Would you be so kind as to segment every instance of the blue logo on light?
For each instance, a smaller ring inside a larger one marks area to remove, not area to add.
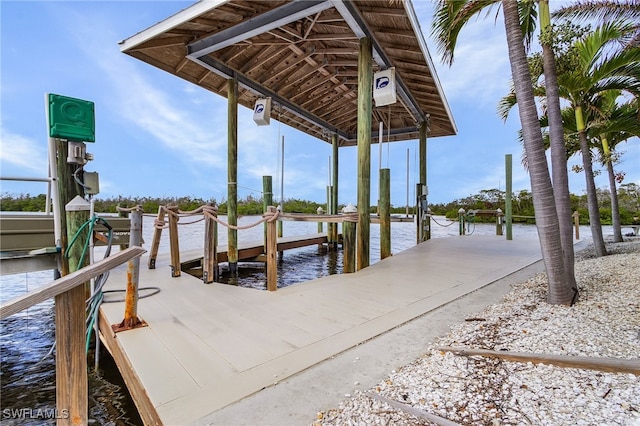
[[[255,109],[254,113],[258,114],[263,112],[265,107],[264,108],[264,104],[257,104],[255,108]]]
[[[381,89],[387,86],[388,86],[389,82],[390,82],[389,77],[385,76],[382,77],[378,78],[377,77],[375,88],[377,89]]]

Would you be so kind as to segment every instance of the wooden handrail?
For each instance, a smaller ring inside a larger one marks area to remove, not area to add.
[[[132,259],[140,256],[147,251],[141,247],[137,247],[128,248],[95,263],[63,277],[26,294],[22,295],[0,305],[0,319],[3,319],[44,301],[63,293],[96,277]]]
[[[341,223],[344,221],[345,215],[321,215],[315,214],[293,213],[279,213],[278,220],[287,221],[319,222],[337,223]]]

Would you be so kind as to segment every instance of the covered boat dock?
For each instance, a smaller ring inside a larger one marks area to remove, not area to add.
[[[427,181],[427,137],[456,135],[455,123],[438,78],[413,6],[410,1],[376,0],[209,0],[199,2],[152,26],[120,42],[122,52],[228,99],[228,163],[227,190],[229,224],[237,225],[237,109],[240,104],[252,110],[260,104],[260,125],[273,119],[333,145],[330,214],[337,214],[339,147],[358,145],[357,172],[358,186],[357,270],[369,265],[371,148],[373,136],[379,132],[379,123],[385,123],[388,141],[419,140],[418,213],[418,241],[423,241],[425,230],[421,223],[426,213]],[[232,268],[237,262],[237,231],[229,230],[229,263]],[[391,71],[393,78],[386,74],[378,81],[373,73]],[[384,91],[379,99],[375,94],[378,87]]]

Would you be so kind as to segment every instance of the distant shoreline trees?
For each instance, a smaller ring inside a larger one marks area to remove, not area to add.
[[[176,203],[181,210],[193,210],[202,205],[213,203],[218,206],[220,214],[226,214],[226,202],[219,202],[213,198],[209,199],[188,196],[178,197],[129,197],[120,196],[109,198],[95,198],[95,211],[101,213],[117,213],[117,207],[131,207],[140,205],[145,213],[157,213],[159,206]],[[433,214],[456,218],[460,208],[486,210],[505,209],[505,192],[498,189],[490,189],[445,203],[430,204],[430,208]],[[619,203],[621,223],[625,225],[637,223],[640,216],[640,186],[633,183],[620,185],[617,198]],[[46,196],[42,194],[34,195],[4,193],[0,198],[0,211],[9,212],[40,212],[45,211]],[[533,200],[531,192],[527,190],[512,193],[512,208],[514,216],[534,216]],[[288,199],[285,203],[285,211],[298,213],[315,214],[319,206],[326,210],[326,204],[306,200]],[[600,205],[600,218],[603,225],[612,225],[611,195],[608,188],[599,188],[597,192]],[[262,199],[249,196],[238,201],[238,214],[243,215],[258,215],[263,213]],[[571,210],[580,212],[580,224],[585,225],[589,223],[587,195],[570,195]],[[391,208],[393,214],[404,214],[407,206],[396,206]],[[377,207],[371,206],[371,212],[375,213]],[[413,206],[410,206],[410,213],[413,214]],[[522,220],[527,223],[533,220]]]

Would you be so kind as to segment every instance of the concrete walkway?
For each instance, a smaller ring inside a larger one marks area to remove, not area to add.
[[[430,240],[354,274],[331,276],[292,286],[271,293],[216,284],[206,285],[190,276],[171,279],[168,266],[159,259],[156,270],[142,270],[140,286],[155,285],[163,288],[160,294],[140,301],[139,314],[150,326],[118,334],[117,340],[164,424],[310,424],[317,409],[332,407],[355,389],[368,389],[393,369],[414,359],[427,343],[465,315],[494,302],[495,297],[508,291],[508,285],[476,291],[532,265],[537,264],[527,275],[541,269],[538,239],[508,241],[493,236],[468,236]],[[112,323],[121,321],[123,306],[119,303],[106,305],[103,311]],[[124,269],[112,272],[111,287],[122,287]],[[419,317],[408,325],[397,327]]]

